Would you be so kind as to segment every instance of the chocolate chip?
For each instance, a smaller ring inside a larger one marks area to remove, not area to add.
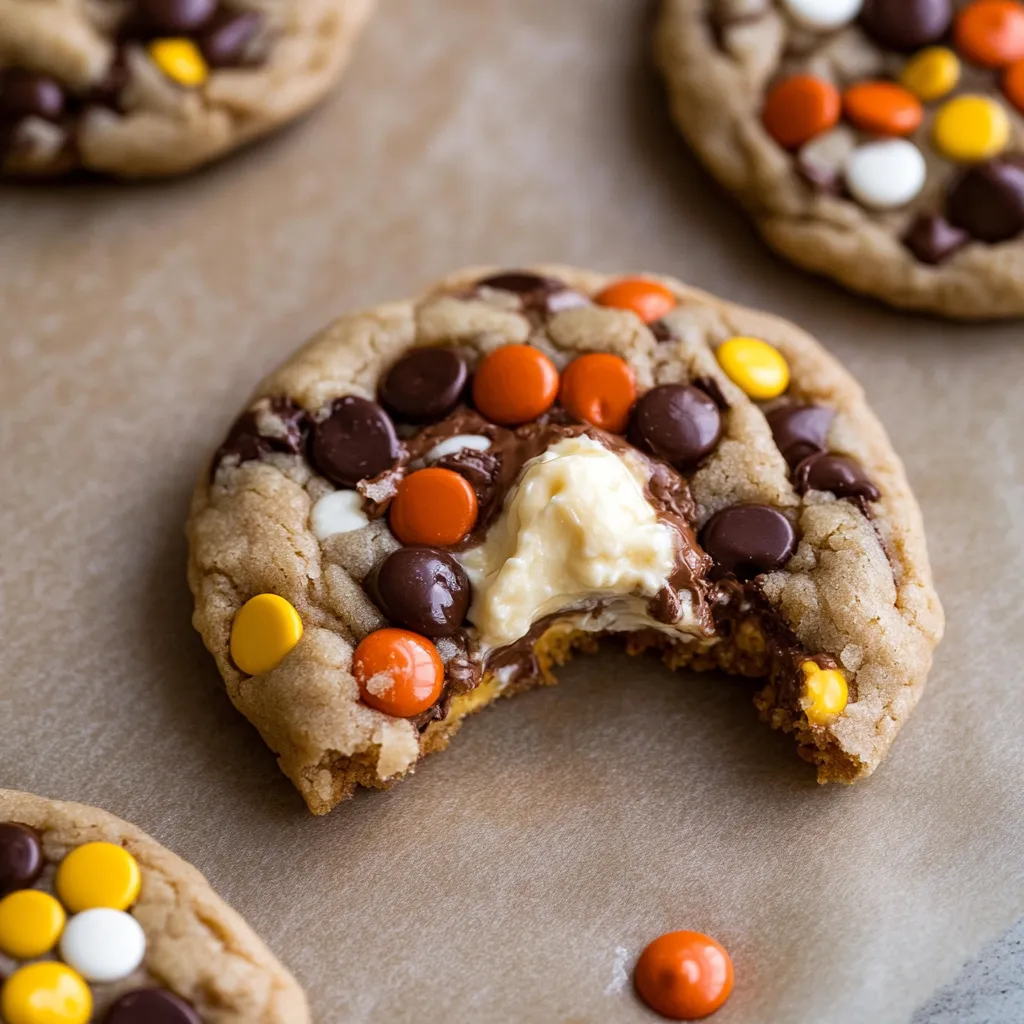
[[[458,630],[464,621],[470,602],[470,583],[462,567],[450,554],[433,548],[412,546],[395,550],[382,564],[376,575],[375,589],[385,613],[393,622],[429,637],[450,636]]]
[[[703,391],[690,385],[669,384],[656,387],[647,392],[639,399],[634,408],[629,429],[629,438],[632,443],[667,461],[679,469],[692,467],[711,452],[718,444],[722,429],[721,416],[717,403]]]
[[[162,34],[185,34],[198,31],[211,19],[217,8],[218,0],[137,0],[136,11],[142,22],[150,31]]]
[[[922,264],[937,265],[943,262],[970,241],[970,236],[966,231],[951,224],[943,216],[933,213],[926,213],[918,216],[904,236],[903,243]]]
[[[10,891],[31,886],[41,873],[44,865],[43,853],[38,835],[31,829],[26,826],[14,823],[0,823],[0,895]]]
[[[671,330],[666,323],[660,319],[649,324],[648,327],[658,343],[665,343],[677,340]]]
[[[279,419],[283,433],[264,434],[260,432],[261,413],[255,410],[246,411],[232,425],[224,442],[215,455],[213,463],[213,472],[228,456],[236,456],[238,464],[263,457],[273,451],[296,453],[300,451],[308,424],[308,417],[305,411],[286,398],[274,397],[266,407],[266,412]]]
[[[728,410],[729,404],[721,390],[719,384],[715,378],[708,376],[702,376],[693,379],[692,385],[707,394],[715,403],[719,410],[724,411]]]
[[[375,476],[395,466],[400,454],[400,448],[393,424],[385,411],[373,402],[357,396],[350,395],[335,400],[326,419],[314,424],[311,435],[310,454],[315,465],[328,480],[341,487],[353,487],[361,480]]]
[[[953,0],[865,0],[860,17],[860,23],[866,33],[877,43],[885,48],[901,51],[912,51],[941,39],[949,28],[953,15]]]
[[[501,456],[495,452],[470,449],[463,449],[451,454],[443,456],[433,464],[438,468],[448,469],[458,473],[468,481],[476,493],[481,510],[488,508],[493,497],[501,466]]]
[[[476,282],[477,289],[483,287],[510,292],[520,296],[526,310],[551,315],[570,308],[589,305],[591,300],[571,289],[563,281],[523,271],[511,271],[489,276]]]
[[[103,1019],[103,1024],[202,1024],[200,1017],[190,1005],[169,990],[158,988],[137,989],[124,995],[111,1006]]]
[[[196,42],[209,65],[213,67],[226,67],[237,66],[245,62],[249,47],[262,25],[263,19],[258,11],[233,11],[221,8],[197,38]]]
[[[65,109],[65,91],[54,78],[43,74],[13,69],[0,72],[0,120],[19,120],[26,117],[33,116],[52,121],[59,121]]]
[[[968,168],[952,185],[947,199],[947,217],[953,225],[966,231],[974,238],[989,243],[996,243],[1012,239],[1024,230],[1024,165],[1011,159],[997,159]]]
[[[86,98],[87,102],[112,109],[116,111],[122,111],[121,97],[130,80],[130,72],[125,49],[119,47],[111,64],[103,78],[93,86]]]
[[[859,463],[847,457],[821,452],[809,456],[801,461],[794,471],[794,483],[800,493],[813,490],[830,492],[841,498],[859,499],[865,501],[878,501],[881,492],[870,480]]]
[[[709,578],[718,579],[728,574],[745,580],[783,567],[793,555],[796,547],[795,532],[788,519],[777,509],[763,505],[750,504],[732,506],[721,510],[710,518],[700,533],[700,544],[715,563]]]
[[[834,417],[834,411],[826,407],[791,403],[772,410],[766,417],[777,446],[791,468],[795,468],[806,456],[826,450],[826,439]]]
[[[394,415],[415,424],[443,419],[457,405],[465,389],[469,374],[465,358],[454,349],[439,347],[424,347],[411,350],[389,369],[381,382],[379,391],[381,403]]]

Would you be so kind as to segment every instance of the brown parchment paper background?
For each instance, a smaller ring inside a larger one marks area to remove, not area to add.
[[[0,784],[100,805],[137,823],[197,865],[299,975],[319,1022],[652,1021],[626,982],[639,949],[665,929],[694,928],[714,933],[735,955],[738,987],[717,1022],[905,1022],[924,999],[1024,911],[1020,753],[1023,724],[1024,341],[1021,325],[963,327],[891,313],[804,276],[772,257],[676,140],[648,59],[650,6],[621,0],[383,0],[340,91],[313,117],[265,145],[191,180],[144,187],[5,188],[0,194]],[[720,679],[678,676],[615,652],[570,666],[559,689],[522,696],[469,722],[450,750],[390,794],[365,794],[320,821],[309,816],[255,733],[233,710],[190,622],[182,525],[194,476],[258,378],[337,312],[407,294],[448,270],[475,261],[511,265],[543,260],[668,272],[733,299],[789,315],[820,337],[858,374],[901,451],[923,507],[949,628],[923,701],[878,774],[854,789],[819,788],[786,739],[763,730],[741,685]]]

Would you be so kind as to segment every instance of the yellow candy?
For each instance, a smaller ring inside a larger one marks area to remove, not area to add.
[[[789,384],[790,374],[787,362],[777,349],[760,339],[749,337],[734,337],[724,342],[718,349],[716,354],[720,365],[733,382],[752,398],[762,400],[774,398],[784,393]]]
[[[60,899],[72,914],[99,907],[125,911],[137,900],[141,886],[141,871],[135,858],[124,848],[108,842],[91,842],[72,850],[59,865],[55,877],[55,888]]]
[[[195,43],[186,38],[166,38],[156,40],[150,43],[148,49],[150,57],[160,70],[169,78],[181,85],[194,87],[202,85],[209,76],[209,67]]]
[[[86,981],[70,967],[54,962],[41,962],[21,967],[7,979],[0,994],[0,1015],[6,1024],[87,1024],[92,1014],[92,996]]]
[[[235,616],[230,639],[230,654],[236,665],[246,674],[257,675],[273,670],[298,643],[303,633],[302,620],[295,608],[286,600],[278,595],[266,593],[255,596],[247,601]]]
[[[927,102],[939,99],[951,92],[959,82],[961,71],[960,61],[953,51],[945,47],[936,46],[924,49],[911,58],[900,73],[900,83],[922,101]]]
[[[1011,131],[1010,119],[1004,108],[992,98],[978,95],[961,95],[945,103],[937,112],[933,124],[933,140],[937,149],[949,159],[962,162],[974,162],[989,159],[1001,153],[1009,143]]]
[[[19,890],[0,900],[0,952],[16,959],[25,960],[40,957],[51,951],[59,939],[65,925],[66,915],[60,904],[53,896],[39,890]]]
[[[805,661],[801,667],[805,677],[803,696],[809,702],[805,708],[806,717],[812,725],[824,725],[844,710],[847,705],[849,694],[846,679],[840,671],[832,669],[823,669],[812,661]]]

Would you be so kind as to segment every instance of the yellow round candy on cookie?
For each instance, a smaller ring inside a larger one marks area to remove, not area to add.
[[[927,48],[914,55],[904,67],[900,75],[900,83],[920,100],[926,102],[935,101],[949,94],[958,84],[961,73],[961,64],[956,54],[948,48],[938,46]]]
[[[722,343],[716,351],[718,362],[730,379],[750,397],[760,401],[777,397],[787,390],[790,379],[790,372],[786,360],[778,350],[763,340],[751,337],[733,337]]]
[[[1005,109],[993,98],[977,95],[962,95],[949,100],[936,113],[932,128],[934,144],[941,154],[951,160],[967,163],[983,161],[999,155],[1009,144],[1011,133],[1011,122]]]
[[[275,669],[288,653],[297,645],[303,634],[303,624],[298,612],[286,599],[274,594],[264,593],[254,597],[245,603],[236,615],[232,627],[230,642],[231,657],[240,670],[251,675],[258,675]]]
[[[135,858],[124,848],[110,842],[90,842],[74,849],[60,862],[55,877],[55,888],[61,901],[73,914],[100,907],[125,911],[137,901],[141,887],[141,871]]]
[[[0,1016],[6,1024],[87,1024],[91,1017],[93,1002],[89,986],[79,974],[65,965],[53,962],[39,962],[22,967],[9,976],[0,992]]]
[[[149,44],[148,50],[150,58],[167,77],[181,85],[189,87],[196,87],[204,84],[209,76],[209,68],[200,50],[192,40],[185,38],[166,38],[155,40]]]
[[[844,676],[840,671],[833,669],[823,669],[812,661],[806,661],[801,666],[804,676],[803,696],[807,702],[805,712],[807,719],[813,725],[825,725],[846,708],[849,698],[848,685]]]
[[[25,960],[41,957],[52,950],[60,938],[66,919],[65,911],[54,897],[40,890],[27,889],[16,891],[0,900],[0,952],[14,959]]]

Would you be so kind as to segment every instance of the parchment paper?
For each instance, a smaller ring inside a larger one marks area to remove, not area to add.
[[[194,179],[145,187],[5,188],[0,194],[2,474],[0,608],[0,784],[100,805],[135,822],[200,867],[301,978],[320,1022],[651,1021],[626,981],[641,946],[668,928],[704,929],[724,942],[736,958],[737,992],[715,1022],[901,1022],[1024,911],[1021,784],[1024,534],[1024,340],[1020,326],[966,327],[897,315],[805,276],[770,255],[676,139],[648,59],[650,8],[619,0],[384,0],[339,93],[315,115],[271,142]],[[831,346],[863,382],[904,457],[923,508],[949,628],[923,702],[877,775],[854,788],[819,788],[788,742],[757,723],[745,686],[724,679],[679,676],[616,652],[572,665],[558,689],[521,696],[469,722],[450,750],[389,794],[365,794],[320,821],[309,816],[254,731],[233,710],[191,624],[182,527],[194,476],[259,377],[337,312],[408,294],[445,271],[473,261],[512,265],[542,259],[607,269],[664,270],[722,295],[791,316]]]

